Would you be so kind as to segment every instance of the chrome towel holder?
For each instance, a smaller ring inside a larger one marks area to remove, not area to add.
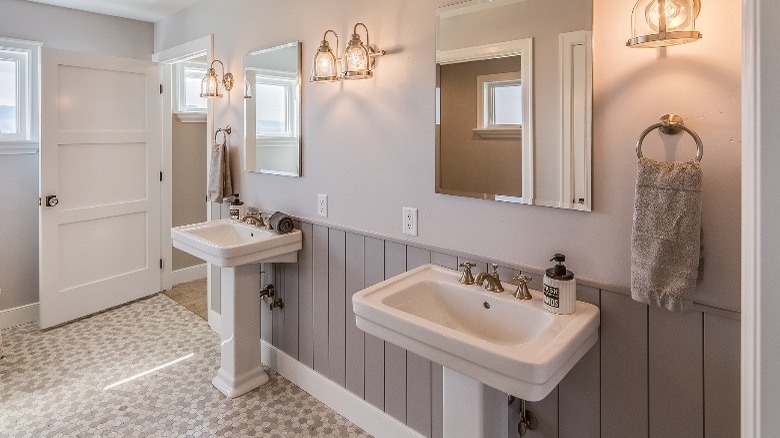
[[[223,133],[223,140],[222,145],[225,145],[227,142],[227,136],[232,133],[232,128],[229,124],[224,128],[218,128],[215,133],[214,136],[214,143],[218,145],[218,135],[220,132]]]
[[[676,114],[669,113],[664,115],[660,118],[660,122],[654,124],[646,128],[640,135],[636,144],[636,151],[638,159],[643,157],[641,149],[642,143],[647,134],[653,130],[658,129],[663,133],[669,135],[675,135],[683,131],[684,131],[691,135],[695,141],[697,147],[696,160],[701,161],[703,154],[703,144],[701,139],[695,131],[685,126],[682,117]]]

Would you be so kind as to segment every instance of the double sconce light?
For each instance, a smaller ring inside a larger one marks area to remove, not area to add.
[[[224,64],[220,61],[215,59],[211,64],[201,83],[201,89],[200,96],[206,98],[222,98],[223,96],[220,89],[220,83],[228,92],[232,89],[234,81],[233,75],[230,73],[225,73],[225,69]],[[222,79],[219,79],[213,64],[218,62],[221,66],[222,72]]]
[[[632,14],[632,34],[626,45],[630,47],[659,47],[682,44],[696,41],[702,37],[701,33],[696,30],[696,19],[700,10],[700,0],[640,0],[635,4]]]
[[[338,36],[335,31],[331,30],[326,31],[320,46],[316,52],[312,66],[311,82],[330,82],[345,79],[365,79],[373,77],[373,68],[375,61],[375,57],[386,54],[386,50],[376,50],[370,46],[368,28],[362,23],[356,23],[353,29],[353,33],[342,58],[337,58],[331,48],[327,38],[329,33],[333,34],[336,40],[336,53],[339,52]],[[365,29],[366,43],[363,43],[358,32],[358,25]]]

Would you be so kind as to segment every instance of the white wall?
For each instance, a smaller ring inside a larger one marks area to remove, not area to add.
[[[419,236],[412,241],[469,252],[522,265],[543,267],[554,252],[564,251],[576,275],[626,287],[630,281],[630,236],[636,163],[633,146],[639,133],[666,112],[680,113],[704,140],[704,215],[705,275],[697,293],[697,302],[739,310],[740,144],[740,1],[734,0],[705,3],[698,22],[705,38],[693,44],[665,49],[628,49],[624,44],[630,33],[631,4],[618,0],[594,0],[594,208],[591,214],[434,194],[434,92],[435,8],[453,2],[449,0],[411,0],[315,2],[303,0],[206,0],[155,24],[156,52],[213,32],[215,36],[215,55],[240,77],[244,53],[298,39],[303,41],[303,72],[308,76],[312,58],[324,31],[330,27],[340,34],[343,45],[357,20],[368,24],[372,42],[392,53],[378,60],[375,79],[333,84],[303,83],[303,178],[297,179],[243,173],[241,160],[242,104],[240,89],[215,103],[215,124],[235,127],[231,139],[235,180],[246,203],[315,219],[317,193],[329,194],[329,222],[401,239],[401,206],[419,207]],[[649,135],[644,150],[646,156],[674,158],[674,150],[650,145],[658,136]],[[693,144],[686,138],[678,148],[680,158],[693,155]]]
[[[0,37],[40,41],[46,47],[145,59],[151,59],[153,44],[153,25],[149,23],[83,12],[20,0],[0,0]],[[0,310],[38,302],[38,154],[28,155],[0,155],[0,204],[2,208],[2,216],[0,224],[0,286],[3,292],[0,296]]]

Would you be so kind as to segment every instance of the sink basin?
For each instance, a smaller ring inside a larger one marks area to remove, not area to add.
[[[516,300],[512,295],[515,286],[504,283],[505,293],[495,294],[475,285],[466,286],[459,283],[460,272],[432,265],[425,265],[360,291],[352,297],[357,326],[364,331],[441,364],[445,367],[504,392],[531,401],[537,401],[546,397],[579,360],[595,343],[598,337],[599,310],[596,306],[578,301],[574,315],[555,315],[542,309],[542,292],[530,291],[534,299],[527,301]]]
[[[174,247],[221,267],[233,267],[248,264],[263,262],[286,262],[291,263],[297,261],[297,251],[302,248],[302,233],[297,229],[290,233],[283,234],[242,223],[234,222],[229,219],[218,220],[176,227],[171,229],[171,235]]]

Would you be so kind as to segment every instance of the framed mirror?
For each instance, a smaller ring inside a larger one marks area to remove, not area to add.
[[[436,193],[474,197],[499,201],[590,211],[591,206],[592,71],[591,40],[592,18],[592,0],[472,0],[437,9],[436,76]]]
[[[252,52],[244,56],[244,85],[245,167],[246,171],[277,175],[301,177],[301,42],[297,41]]]

